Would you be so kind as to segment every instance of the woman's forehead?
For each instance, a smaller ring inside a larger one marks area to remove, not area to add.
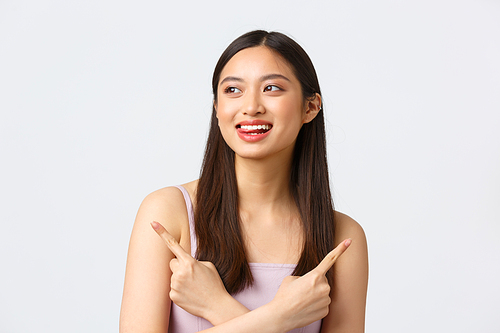
[[[232,76],[244,79],[250,79],[259,78],[266,75],[273,74],[280,74],[286,77],[290,80],[296,80],[294,72],[292,68],[284,58],[276,52],[264,46],[258,46],[244,49],[235,54],[227,63],[222,70],[219,82],[220,82],[227,76]]]

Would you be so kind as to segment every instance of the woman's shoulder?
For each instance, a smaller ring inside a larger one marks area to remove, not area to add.
[[[176,211],[182,211],[186,209],[179,205],[185,201],[184,197],[180,189],[176,186],[169,186],[157,190],[147,195],[141,204],[141,208],[155,209],[156,210],[163,211],[168,210],[170,214]],[[191,182],[180,185],[185,189],[186,189],[191,199],[192,200],[196,193],[196,187],[198,180],[196,180]]]
[[[180,189],[175,186],[169,186],[157,190],[147,195],[141,204],[137,216],[136,223],[157,221],[163,225],[178,241],[186,228],[188,219],[187,208],[183,194]],[[182,185],[187,191],[191,199],[194,198],[197,180]]]
[[[340,212],[336,211],[334,212],[335,226],[335,243],[338,244],[346,238],[350,238],[354,241],[358,240],[365,244],[366,244],[366,237],[363,229],[360,224],[353,219],[349,216]]]

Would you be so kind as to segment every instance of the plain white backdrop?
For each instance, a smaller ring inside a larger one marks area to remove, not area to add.
[[[369,241],[370,277],[367,311],[367,332],[500,332],[500,285],[500,2],[495,0],[349,1],[254,1],[248,2],[210,1],[127,1],[107,0],[69,1],[0,0],[0,332],[117,332],[128,242],[136,211],[145,195],[159,188],[187,182],[198,177],[211,109],[211,75],[218,57],[231,41],[248,30],[259,29],[283,31],[299,42],[313,59],[322,87],[327,123],[329,158],[336,209],[353,216],[364,228]]]

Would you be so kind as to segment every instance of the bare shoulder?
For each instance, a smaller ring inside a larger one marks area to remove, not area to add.
[[[368,277],[368,248],[366,236],[364,231],[360,224],[347,215],[336,211],[335,214],[336,223],[335,232],[335,243],[336,245],[348,238],[352,239],[352,243],[343,255],[339,259],[334,267],[334,274],[341,274],[349,272],[348,275],[357,276],[364,286],[365,290]]]
[[[146,229],[151,232],[150,222],[155,221],[161,223],[181,244],[189,246],[189,226],[187,209],[184,197],[181,191],[176,187],[167,187],[157,190],[146,196],[139,208],[135,222],[134,229]],[[196,196],[196,191],[198,179],[182,185],[187,191],[190,198],[193,203]]]
[[[342,213],[336,211],[335,214],[336,223],[335,232],[335,243],[336,245],[348,238],[352,239],[352,243],[343,255],[339,259],[334,267],[334,274],[342,274],[342,272],[348,273],[351,277],[356,275],[362,283],[366,292],[366,285],[368,277],[368,251],[367,240],[363,229],[360,224],[350,217]]]
[[[366,237],[363,229],[360,224],[353,219],[347,215],[337,211],[335,211],[334,216],[336,225],[335,228],[335,244],[338,244],[342,241],[347,238],[351,238],[353,242],[359,241],[366,245]]]
[[[155,191],[146,196],[141,205],[140,209],[149,209],[168,210],[175,210],[179,209],[178,204],[183,201],[183,197],[181,192],[178,188],[174,187],[166,187]]]
[[[181,191],[175,187],[167,187],[157,190],[146,196],[141,204],[136,218],[135,227],[141,227],[141,225],[146,224],[149,230],[149,222],[156,221],[162,224],[175,238],[180,239],[182,228],[183,230],[182,221],[187,221],[187,214],[185,202]]]

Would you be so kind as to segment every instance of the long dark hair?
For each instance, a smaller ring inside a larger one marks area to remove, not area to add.
[[[211,261],[216,267],[228,292],[235,293],[252,284],[253,278],[246,257],[240,226],[237,185],[234,161],[234,152],[225,142],[219,129],[215,109],[213,107],[209,134],[196,195],[195,222],[195,230],[198,239],[197,250],[197,259]],[[329,183],[323,110],[310,122],[303,124],[296,141],[292,163],[289,188],[300,213],[304,237],[303,249],[293,275],[302,275],[313,269],[334,246],[334,212]],[[214,70],[212,85],[215,104],[217,100],[217,89],[222,69],[235,54],[244,49],[259,46],[265,46],[277,53],[288,62],[301,85],[304,101],[315,97],[316,92],[321,95],[319,84],[313,64],[304,50],[292,39],[282,33],[257,30],[245,34],[233,41],[222,54]],[[327,275],[331,284],[332,276],[331,271]]]

